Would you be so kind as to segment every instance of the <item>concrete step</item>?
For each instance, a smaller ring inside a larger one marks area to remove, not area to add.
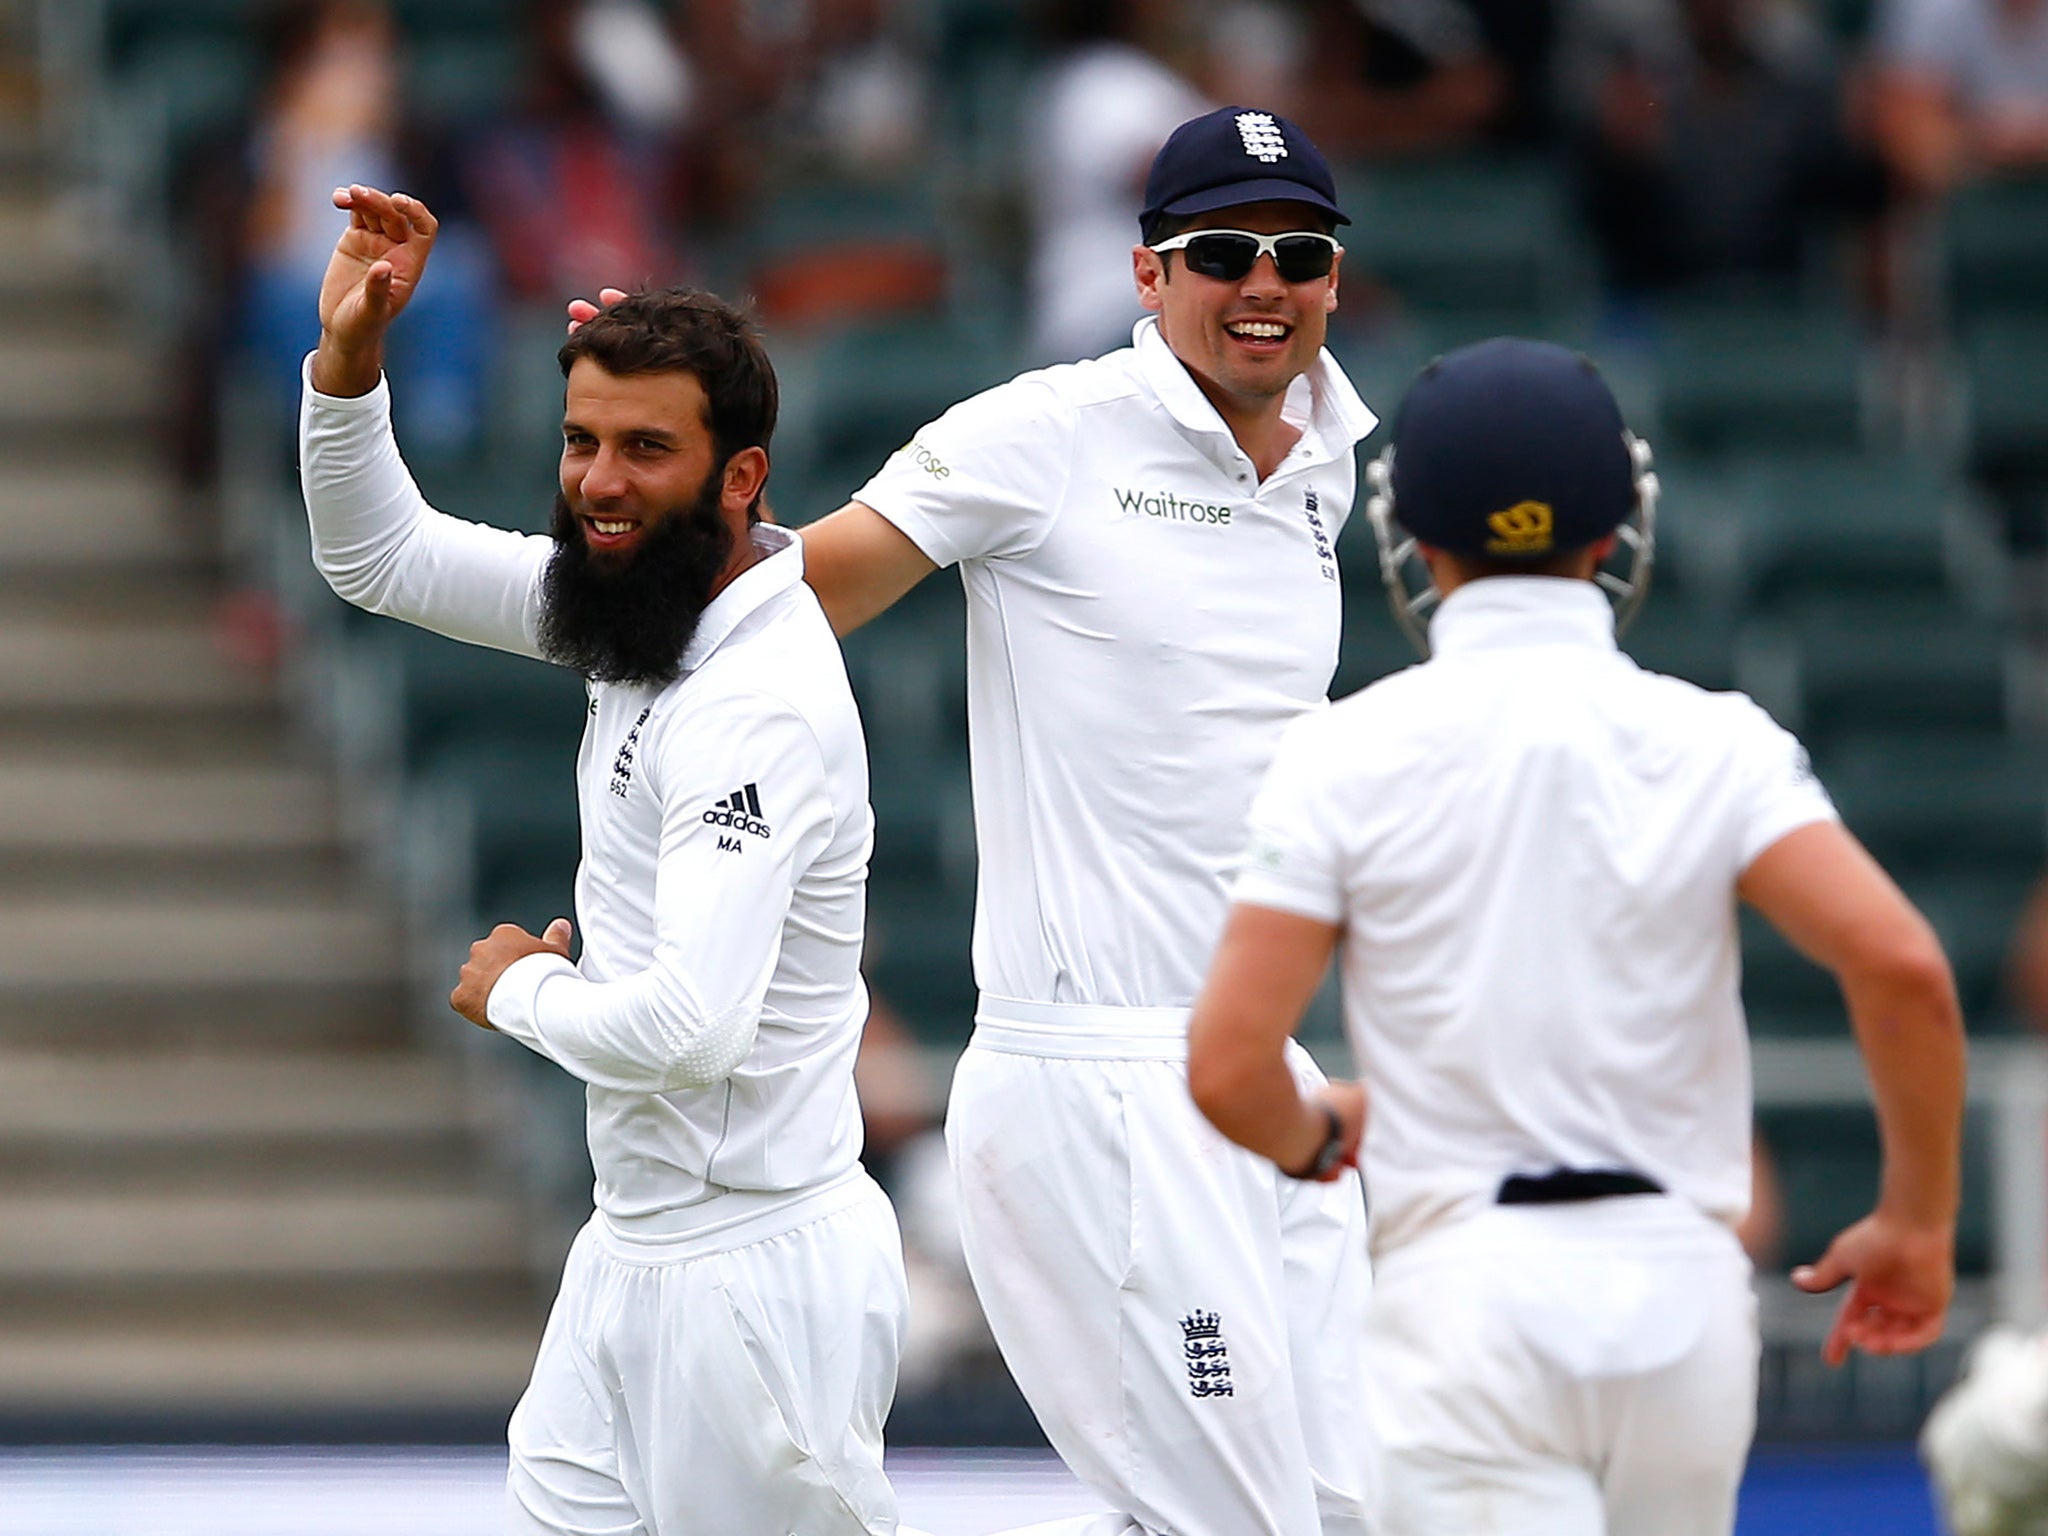
[[[266,850],[313,851],[332,847],[339,834],[331,782],[311,770],[270,764],[183,766],[64,761],[24,762],[0,760],[0,857],[51,850],[211,853]]]
[[[97,1054],[14,1051],[0,1053],[0,1191],[45,1195],[277,1194],[286,1191],[469,1194],[485,1191],[476,1112],[463,1090],[459,1063],[445,1055],[398,1053],[224,1055],[216,1052]]]
[[[421,1053],[250,1058],[219,1053],[139,1054],[102,1058],[39,1052],[0,1052],[0,1142],[50,1139],[109,1148],[272,1141],[293,1134],[319,1138],[417,1137],[467,1125],[469,1117],[458,1062]]]
[[[392,915],[374,906],[336,903],[153,902],[111,897],[102,901],[16,899],[0,902],[0,1010],[15,995],[62,988],[87,980],[96,985],[170,989],[207,986],[225,979],[312,987],[396,979],[404,959]]]
[[[232,898],[290,903],[381,898],[349,850],[338,843],[331,847],[228,848],[224,849],[103,847],[0,848],[0,904],[26,899],[98,900],[117,895],[153,900],[210,901]]]
[[[117,341],[83,345],[56,338],[16,339],[0,336],[0,423],[14,430],[73,431],[83,428],[114,435],[146,430],[165,415],[169,396],[162,362],[137,347]]]
[[[33,464],[14,466],[0,487],[0,563],[15,569],[47,570],[86,564],[110,558],[126,563],[145,561],[174,564],[192,557],[201,541],[178,515],[177,487],[169,474],[145,461],[104,465]]]
[[[523,1212],[514,1200],[496,1194],[392,1191],[368,1193],[293,1190],[279,1193],[119,1193],[48,1195],[28,1191],[1,1195],[0,1291],[17,1282],[57,1282],[80,1275],[142,1283],[217,1279],[239,1285],[268,1280],[489,1276],[524,1273],[528,1262]]]
[[[149,982],[107,981],[87,975],[25,989],[0,986],[0,1049],[96,1053],[126,1049],[273,1052],[393,1048],[410,1042],[408,994],[395,973],[310,985],[299,979],[225,979],[217,977],[171,989]]]
[[[248,708],[269,703],[275,696],[275,681],[262,670],[234,661],[209,629],[179,622],[94,623],[80,619],[0,616],[0,715],[11,710],[149,709],[176,712],[197,708]]]

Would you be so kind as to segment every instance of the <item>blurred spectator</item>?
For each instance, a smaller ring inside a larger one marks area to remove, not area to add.
[[[1048,19],[1054,52],[1024,129],[1023,153],[1033,232],[1029,350],[1033,361],[1047,362],[1089,357],[1125,344],[1139,313],[1129,253],[1138,240],[1137,215],[1149,163],[1174,127],[1211,107],[1190,82],[1163,60],[1165,22],[1140,0],[1057,0]]]
[[[248,148],[249,191],[240,251],[245,345],[261,380],[283,400],[296,399],[300,362],[318,339],[315,301],[343,216],[332,206],[333,189],[353,182],[418,188],[417,167],[402,160],[398,36],[383,0],[309,0],[280,6],[271,14],[270,69]],[[394,342],[391,372],[405,379],[400,420],[410,446],[428,456],[464,454],[478,432],[490,312],[488,274],[478,238],[458,222],[445,222],[435,255],[443,279],[411,307],[408,327]]]
[[[1845,94],[1803,12],[1772,0],[1586,0],[1571,16],[1559,48],[1563,108],[1572,115],[1581,195],[1611,296],[1624,311],[1635,301],[1689,288],[1790,293],[1813,275],[1816,222],[1870,229],[1885,200],[1879,160],[1849,130]]]
[[[466,158],[464,175],[511,297],[550,303],[609,284],[664,286],[682,274],[673,214],[683,194],[677,156],[695,97],[695,74],[656,12],[640,0],[539,0],[532,10],[537,57],[530,88],[516,113],[480,133]]]
[[[910,8],[900,0],[813,0],[800,69],[782,101],[783,133],[805,160],[831,173],[865,179],[897,179],[917,173],[927,162],[931,95],[927,63],[910,38]]]
[[[1876,39],[1879,70],[1878,127],[1884,154],[1904,186],[1923,196],[1939,195],[1963,180],[1979,175],[2048,170],[2048,0],[1888,0],[1879,17]]]
[[[1472,146],[1513,116],[1510,74],[1493,50],[1488,20],[1511,35],[1528,28],[1531,13],[1548,14],[1543,0],[1486,3],[1482,0],[1313,0],[1304,89],[1291,111],[1333,159],[1382,158]]]

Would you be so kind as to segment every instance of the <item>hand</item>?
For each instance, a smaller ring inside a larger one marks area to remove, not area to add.
[[[1317,1182],[1334,1182],[1356,1167],[1367,1114],[1366,1090],[1361,1082],[1339,1080],[1328,1083],[1305,1101],[1317,1128],[1317,1141],[1287,1168],[1303,1169],[1313,1160],[1327,1132],[1327,1123],[1322,1111],[1325,1106],[1336,1112],[1340,1136],[1340,1154],[1327,1171],[1317,1178]]]
[[[582,324],[597,316],[601,311],[601,307],[608,307],[629,296],[625,290],[609,287],[600,289],[598,305],[581,298],[571,299],[567,305],[568,322],[567,329],[570,334],[574,334]]]
[[[1878,1211],[1840,1232],[1817,1263],[1795,1269],[1790,1277],[1797,1288],[1816,1295],[1833,1289],[1847,1279],[1851,1284],[1821,1353],[1829,1366],[1841,1366],[1853,1346],[1873,1355],[1904,1354],[1924,1348],[1940,1338],[1954,1283],[1952,1228],[1910,1226]]]
[[[557,918],[550,922],[542,936],[536,937],[514,924],[498,924],[487,937],[472,944],[469,960],[461,967],[458,984],[449,998],[451,1008],[481,1028],[492,1029],[487,1016],[488,997],[502,974],[513,962],[535,953],[552,952],[568,958],[573,926],[567,918]]]
[[[380,372],[384,335],[417,288],[438,230],[438,221],[422,202],[405,194],[390,194],[358,184],[334,190],[334,204],[351,215],[323,278],[318,304],[322,333],[314,364],[314,388],[328,394],[359,395],[372,389]]]

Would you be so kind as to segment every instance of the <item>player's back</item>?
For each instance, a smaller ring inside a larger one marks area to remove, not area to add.
[[[1592,584],[1548,578],[1492,578],[1458,589],[1435,626],[1436,658],[1376,684],[1299,727],[1259,809],[1264,822],[1286,817],[1285,796],[1301,796],[1341,850],[1347,1022],[1374,1088],[1366,1156],[1379,1245],[1473,1202],[1491,1203],[1504,1176],[1566,1167],[1634,1170],[1711,1213],[1732,1220],[1748,1199],[1749,1069],[1740,997],[1735,882],[1770,841],[1828,811],[1797,744],[1750,701],[1643,671],[1613,647],[1607,601]],[[1265,833],[1254,856],[1285,861],[1285,837]]]

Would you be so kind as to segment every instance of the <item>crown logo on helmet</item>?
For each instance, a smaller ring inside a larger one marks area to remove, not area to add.
[[[1270,114],[1262,112],[1244,112],[1236,116],[1235,120],[1246,154],[1269,165],[1289,155],[1283,134]]]

